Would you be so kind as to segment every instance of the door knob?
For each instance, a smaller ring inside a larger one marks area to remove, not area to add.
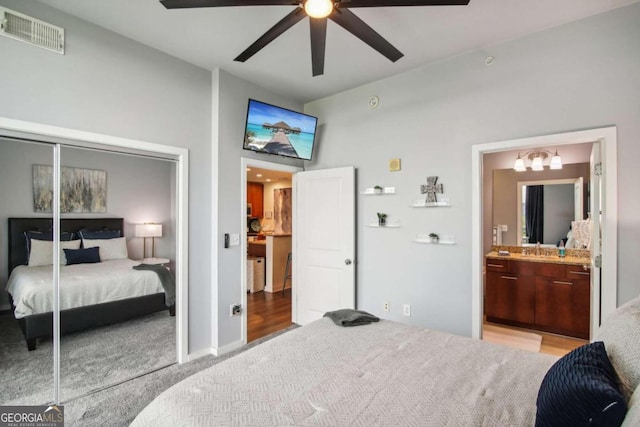
[[[352,263],[351,259],[345,259],[345,264],[347,265],[351,265]]]

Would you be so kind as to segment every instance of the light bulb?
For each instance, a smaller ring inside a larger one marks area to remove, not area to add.
[[[307,15],[312,18],[324,18],[331,14],[333,10],[333,2],[330,0],[307,0],[304,4],[304,9]]]

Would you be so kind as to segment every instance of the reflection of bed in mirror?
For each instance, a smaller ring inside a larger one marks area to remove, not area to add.
[[[126,258],[126,246],[124,255],[94,263],[81,263],[74,265],[60,265],[60,334],[69,333],[123,321],[170,308],[170,314],[174,315],[174,305],[168,308],[165,304],[165,293],[158,277],[153,271],[139,271],[131,268],[140,263]],[[49,218],[9,218],[9,265],[10,277],[7,285],[14,313],[24,335],[29,350],[34,350],[38,338],[52,336],[53,265],[28,265],[30,255],[25,232],[34,232],[50,233],[53,221]],[[123,236],[123,218],[92,218],[88,219],[60,219],[60,233],[73,233],[74,241],[80,230],[98,231],[103,230],[119,231]],[[119,242],[112,242],[126,245],[124,238]]]

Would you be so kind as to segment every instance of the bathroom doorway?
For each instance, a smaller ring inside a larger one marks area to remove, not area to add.
[[[486,214],[493,196],[493,188],[487,188],[487,184],[492,178],[492,172],[483,161],[488,155],[494,155],[505,164],[494,169],[511,169],[519,151],[523,152],[542,147],[552,147],[561,151],[570,145],[581,146],[587,151],[587,156],[591,177],[589,199],[590,209],[599,215],[592,215],[595,236],[601,235],[595,230],[602,224],[601,244],[591,244],[590,264],[592,281],[590,300],[589,338],[597,332],[601,320],[616,307],[616,196],[615,192],[616,178],[616,141],[615,128],[603,128],[584,131],[574,132],[478,145],[473,147],[473,166],[474,172],[473,203],[473,298],[472,302],[473,314],[473,336],[479,338],[484,334],[483,327],[485,317],[486,291],[484,287],[485,269],[485,254],[490,250],[496,233],[513,233],[514,240],[518,230],[514,221],[514,226],[493,228],[493,216]],[[594,177],[594,171],[601,158],[604,174]],[[602,258],[598,259],[599,253],[602,246]],[[595,149],[586,150],[591,143]],[[499,261],[514,259],[505,257]],[[514,185],[514,208],[516,198]]]

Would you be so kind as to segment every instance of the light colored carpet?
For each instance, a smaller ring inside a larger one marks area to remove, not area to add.
[[[534,333],[525,332],[497,326],[493,325],[485,324],[483,326],[483,340],[502,345],[534,352],[540,352],[542,336]]]
[[[148,405],[153,399],[163,391],[182,380],[202,370],[212,366],[290,330],[297,328],[297,324],[256,340],[239,349],[218,357],[206,356],[182,365],[175,364],[115,386],[69,402],[63,402],[65,413],[65,426],[128,426],[142,409]]]
[[[170,317],[167,310],[140,318],[87,331],[61,336],[61,400],[65,401],[111,385],[119,383],[176,362],[175,343],[175,317]],[[18,324],[10,313],[0,316],[0,376],[2,383],[0,390],[0,405],[37,405],[52,402],[53,396],[52,339],[39,340],[36,350],[29,352]]]

